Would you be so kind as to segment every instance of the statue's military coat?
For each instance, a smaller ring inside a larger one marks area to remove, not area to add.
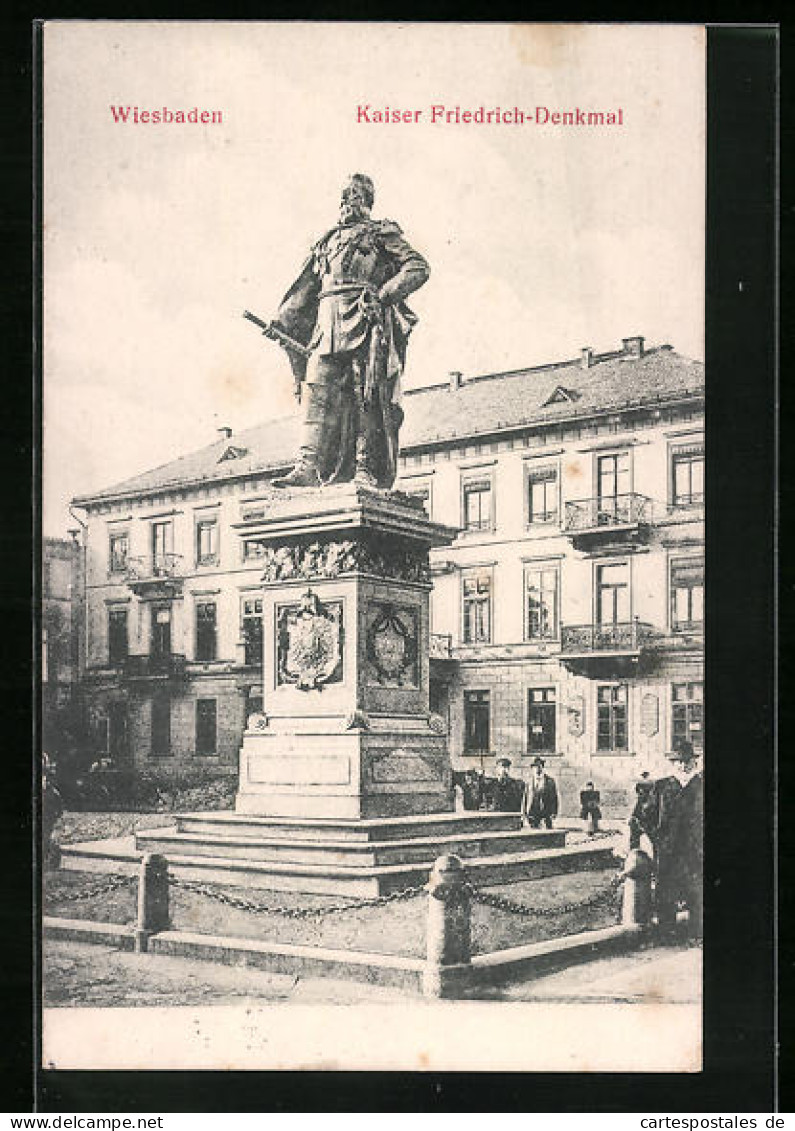
[[[312,350],[317,359],[307,375],[307,358],[292,352],[288,354],[295,376],[310,382],[325,382],[330,369],[342,380],[345,360],[356,356],[366,362],[371,327],[361,306],[364,292],[378,299],[383,312],[383,377],[379,395],[380,429],[390,437],[391,465],[384,477],[388,486],[394,478],[398,430],[402,420],[400,379],[405,363],[407,339],[417,319],[403,300],[426,281],[430,272],[427,262],[403,237],[400,227],[391,221],[366,219],[333,227],[314,246],[299,275],[282,300],[278,312],[278,322],[288,334]],[[352,398],[341,395],[332,401],[334,418],[327,432],[325,459],[321,458],[321,477],[345,478],[346,450],[355,440]],[[339,358],[339,369],[328,363]]]

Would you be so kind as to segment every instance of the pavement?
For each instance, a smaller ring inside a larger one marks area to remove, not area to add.
[[[182,958],[129,953],[106,946],[45,938],[43,950],[44,1007],[190,1006],[259,1004],[265,1002],[347,1004],[360,1003],[383,1004],[407,1001],[407,992],[353,981],[299,977]],[[700,947],[677,944],[664,947],[651,946],[631,953],[601,958],[536,978],[512,982],[506,986],[479,990],[470,996],[481,1000],[569,1004],[701,1004],[702,953]]]

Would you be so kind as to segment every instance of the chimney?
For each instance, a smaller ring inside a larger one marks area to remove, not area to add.
[[[463,381],[463,375],[461,371],[449,371],[449,386],[451,392],[461,388]]]
[[[594,352],[592,347],[583,347],[581,351],[581,367],[584,369],[589,369],[593,363]]]
[[[639,358],[644,356],[644,337],[640,336],[635,336],[622,339],[623,347],[623,351],[625,355]]]
[[[222,439],[230,439],[233,433],[233,429],[228,426],[223,426],[217,429],[219,434]]]

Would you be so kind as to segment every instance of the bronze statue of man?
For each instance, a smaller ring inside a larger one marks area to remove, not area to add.
[[[397,223],[370,218],[375,189],[370,177],[356,172],[342,190],[339,222],[314,245],[296,281],[282,300],[274,326],[308,349],[304,354],[288,348],[288,355],[297,382],[305,382],[303,402],[304,412],[300,448],[293,471],[273,484],[278,487],[304,487],[353,480],[362,486],[391,488],[397,472],[398,434],[403,415],[400,405],[400,379],[404,366],[408,335],[418,319],[403,300],[427,281],[430,271],[425,259],[406,242]]]

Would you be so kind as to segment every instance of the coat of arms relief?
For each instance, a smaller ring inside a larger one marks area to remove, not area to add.
[[[300,690],[321,690],[327,684],[339,682],[342,678],[343,646],[342,602],[338,601],[322,603],[315,592],[309,588],[298,603],[280,607],[277,614],[277,684],[293,684]]]

